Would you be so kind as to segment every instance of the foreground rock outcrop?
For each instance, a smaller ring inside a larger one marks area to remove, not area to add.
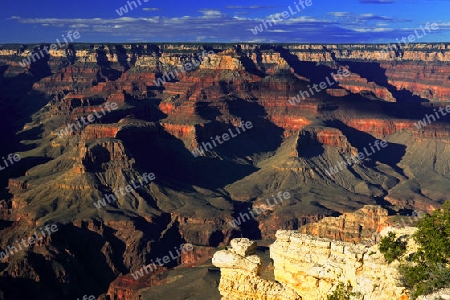
[[[300,232],[314,235],[319,237],[328,238],[335,240],[360,243],[363,241],[372,240],[374,233],[379,232],[383,226],[386,226],[388,219],[388,211],[385,209],[377,205],[365,205],[364,207],[354,212],[349,213],[345,213],[338,217],[326,217],[318,222],[307,224],[299,229]]]
[[[302,298],[292,289],[285,284],[281,284],[276,282],[264,279],[260,277],[261,265],[261,260],[258,256],[254,254],[256,249],[256,243],[244,238],[240,238],[231,240],[231,246],[229,250],[223,250],[216,253],[213,258],[213,264],[221,269],[221,279],[219,287],[223,300],[246,299],[289,300],[301,300]]]
[[[401,285],[398,272],[394,264],[388,265],[379,251],[377,245],[370,247],[360,244],[336,241],[325,238],[319,238],[292,231],[278,231],[276,242],[270,246],[271,257],[274,261],[275,273],[275,278],[278,282],[287,284],[295,290],[306,299],[315,300],[323,299],[335,289],[340,282],[352,287],[352,292],[359,293],[364,296],[364,300],[383,300],[408,299],[406,288]]]
[[[70,265],[65,257],[47,257],[30,247],[31,260],[18,256],[17,262],[0,265],[0,288],[8,300],[35,297],[63,299],[69,291],[80,291],[97,296],[107,292],[129,300],[164,280],[147,281],[140,285],[128,282],[129,275],[179,244],[187,242],[194,244],[196,249],[181,259],[181,264],[194,264],[212,256],[208,251],[227,244],[233,237],[244,236],[257,240],[274,240],[277,229],[296,230],[306,224],[324,220],[303,229],[306,233],[347,242],[365,241],[382,226],[386,214],[383,209],[368,209],[354,217],[345,214],[339,219],[327,218],[356,210],[368,204],[382,204],[398,212],[438,205],[450,192],[448,181],[450,154],[449,115],[434,121],[429,117],[445,106],[450,90],[449,72],[450,44],[414,44],[397,57],[396,52],[381,58],[382,45],[291,45],[161,44],[99,45],[76,44],[69,55],[62,49],[51,52],[48,58],[25,69],[18,64],[33,51],[34,46],[4,45],[0,48],[0,104],[4,113],[0,115],[2,155],[20,152],[21,162],[0,173],[0,251],[22,235],[16,225],[33,227],[46,222],[59,222],[72,229],[66,232],[61,229],[61,236],[73,236],[74,230],[89,247],[82,247],[66,239],[48,241],[62,254],[76,257],[77,264]],[[251,121],[254,127],[196,157],[190,152],[239,125],[241,121]],[[329,176],[326,171],[375,144],[375,138],[388,140],[388,147]],[[118,200],[98,209],[95,204],[149,172],[156,174],[156,180],[127,192]],[[197,68],[161,83],[161,77],[199,53],[213,51]],[[324,82],[343,68],[350,72],[321,92],[313,92],[308,87]],[[272,278],[266,278],[263,259],[261,278],[252,270],[252,278],[273,292],[279,288]],[[275,205],[270,204],[279,192],[289,192],[290,198]],[[116,102],[118,108],[103,114],[101,108]],[[46,281],[54,294],[40,292]],[[34,286],[23,281],[46,277]],[[48,269],[35,267],[41,260],[49,263]],[[88,116],[95,112],[101,114],[91,122]],[[206,279],[211,276],[208,269],[202,271]],[[94,222],[102,231],[88,227]],[[90,262],[95,254],[97,264]],[[88,242],[96,241],[94,249]]]
[[[270,256],[273,260],[275,282],[260,277],[260,258],[253,254],[257,244],[247,239],[232,239],[230,249],[216,252],[213,259],[213,264],[221,269],[221,279],[219,289],[224,300],[245,299],[251,300],[268,299],[300,299],[317,300],[326,299],[328,295],[332,293],[340,283],[348,286],[358,299],[371,300],[404,300],[408,299],[407,289],[401,285],[395,263],[388,265],[379,251],[377,245],[370,247],[366,245],[337,241],[326,238],[320,238],[294,231],[281,230],[276,233],[277,240],[270,247]],[[412,234],[416,229],[411,227],[400,230],[405,234]]]

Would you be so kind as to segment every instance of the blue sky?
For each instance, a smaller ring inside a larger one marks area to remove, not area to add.
[[[393,42],[414,33],[414,30],[425,26],[427,22],[438,24],[438,29],[432,30],[425,35],[418,31],[421,38],[416,42],[450,42],[450,0],[309,0],[313,3],[303,9],[297,0],[247,0],[243,5],[242,0],[190,1],[171,0],[167,1],[143,0],[134,0],[138,7],[131,10],[126,0],[110,0],[106,1],[86,0],[69,1],[43,0],[4,1],[0,14],[0,44],[13,43],[26,43],[53,42],[71,29],[79,31],[81,36],[76,42],[250,42],[327,43],[384,43]],[[284,11],[288,12],[285,19],[274,24],[261,27],[263,31],[256,34],[251,31],[264,20],[276,17]],[[120,15],[115,11],[125,6],[129,12]],[[295,3],[300,8],[298,12]]]

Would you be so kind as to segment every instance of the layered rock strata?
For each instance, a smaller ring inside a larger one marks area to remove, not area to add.
[[[400,275],[394,265],[388,265],[379,251],[377,245],[370,247],[364,245],[338,241],[301,234],[295,231],[277,231],[277,240],[270,247],[270,255],[274,262],[274,268],[275,278],[278,282],[286,284],[300,294],[305,299],[315,300],[324,299],[336,288],[340,282],[352,287],[352,292],[364,295],[364,300],[385,300],[408,299],[407,289],[400,284]]]
[[[261,259],[253,253],[257,243],[244,239],[232,239],[230,249],[216,252],[213,258],[213,264],[221,269],[221,278],[219,289],[224,300],[235,300],[246,299],[250,300],[271,299],[298,299],[319,300],[326,299],[336,288],[342,282],[354,293],[366,300],[408,300],[407,289],[401,285],[398,272],[395,264],[388,265],[379,251],[377,245],[370,247],[364,245],[337,241],[325,238],[320,238],[293,231],[279,230],[276,235],[277,239],[270,247],[270,256],[273,260],[275,281],[261,278],[260,273]],[[409,235],[415,231],[413,227],[407,230]]]
[[[261,268],[261,259],[255,253],[256,247],[256,243],[244,238],[239,239],[233,239],[230,244],[230,249],[216,252],[213,258],[213,264],[221,269],[221,279],[219,289],[223,297],[222,300],[240,300],[244,299],[249,300],[257,299],[278,300],[301,300],[302,298],[292,289],[283,284],[261,278],[260,276]]]
[[[380,206],[374,205],[366,205],[361,209],[351,213],[345,213],[338,217],[326,217],[317,222],[308,224],[298,229],[302,233],[311,234],[315,236],[333,239],[341,241],[361,243],[363,241],[371,240],[374,234],[380,231],[383,227],[386,227],[388,219],[388,211]]]

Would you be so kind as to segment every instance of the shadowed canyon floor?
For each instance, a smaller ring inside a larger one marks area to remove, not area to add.
[[[7,299],[33,297],[39,299],[61,299],[86,294],[106,299],[107,295],[121,299],[157,299],[162,296],[174,299],[219,299],[219,274],[209,260],[217,249],[226,246],[233,238],[244,237],[271,245],[277,230],[302,230],[312,234],[327,233],[325,237],[358,243],[367,233],[379,230],[378,211],[371,211],[348,223],[325,218],[355,211],[366,205],[380,205],[392,215],[409,213],[413,210],[430,211],[430,206],[439,207],[450,193],[450,116],[442,116],[419,128],[416,123],[450,103],[450,44],[417,44],[382,59],[379,45],[153,44],[105,45],[75,44],[69,49],[59,49],[25,69],[18,64],[33,51],[38,51],[42,45],[4,45],[0,47],[1,158],[13,152],[20,154],[20,161],[0,172],[0,250],[4,250],[16,240],[27,236],[44,223],[57,223],[59,230],[39,243],[0,262],[0,289]],[[129,274],[184,243],[191,243],[195,249],[165,264],[163,269],[137,282]],[[190,152],[244,122],[249,120],[254,126],[197,157]],[[288,101],[340,70],[347,70],[350,75],[292,105]],[[204,51],[215,52],[202,58],[199,68],[178,75],[159,86],[154,81],[177,66],[181,67]],[[145,173],[154,173],[156,179],[117,196],[118,200],[97,209],[94,203],[139,179]],[[57,133],[105,106],[116,102],[116,108],[64,136]],[[388,146],[351,164],[342,164],[375,144],[384,139]],[[278,192],[289,192],[290,198],[269,206]],[[331,177],[325,172],[336,166],[338,170]],[[257,209],[262,212],[251,217],[248,211]],[[242,221],[237,227],[229,225],[238,218]],[[311,224],[323,219],[322,225]]]

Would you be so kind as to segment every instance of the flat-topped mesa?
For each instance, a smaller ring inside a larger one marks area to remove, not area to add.
[[[83,129],[83,131],[81,135],[81,141],[87,141],[104,138],[116,138],[117,134],[120,129],[121,126],[118,124],[90,124],[90,125]]]
[[[301,129],[298,142],[299,146],[305,146],[309,144],[313,144],[317,143],[321,144],[325,146],[333,146],[341,148],[344,151],[350,152],[354,150],[343,133],[339,130],[335,128],[331,128],[317,127],[319,128],[312,127],[314,128]]]
[[[134,159],[130,159],[130,156],[127,152],[123,142],[117,139],[107,140],[100,139],[89,143],[81,143],[78,145],[79,151],[79,155],[76,159],[73,169],[76,173],[82,173],[96,171],[100,170],[104,171],[108,169],[117,169],[128,170],[132,169],[134,163]]]
[[[215,266],[221,268],[221,278],[219,286],[219,291],[223,297],[222,300],[239,300],[243,299],[252,300],[264,299],[269,300],[301,300],[302,298],[294,291],[285,285],[272,281],[264,279],[260,277],[261,267],[261,259],[254,253],[257,247],[256,243],[245,238],[240,238],[231,240],[229,249],[216,252],[213,257],[212,262]]]

